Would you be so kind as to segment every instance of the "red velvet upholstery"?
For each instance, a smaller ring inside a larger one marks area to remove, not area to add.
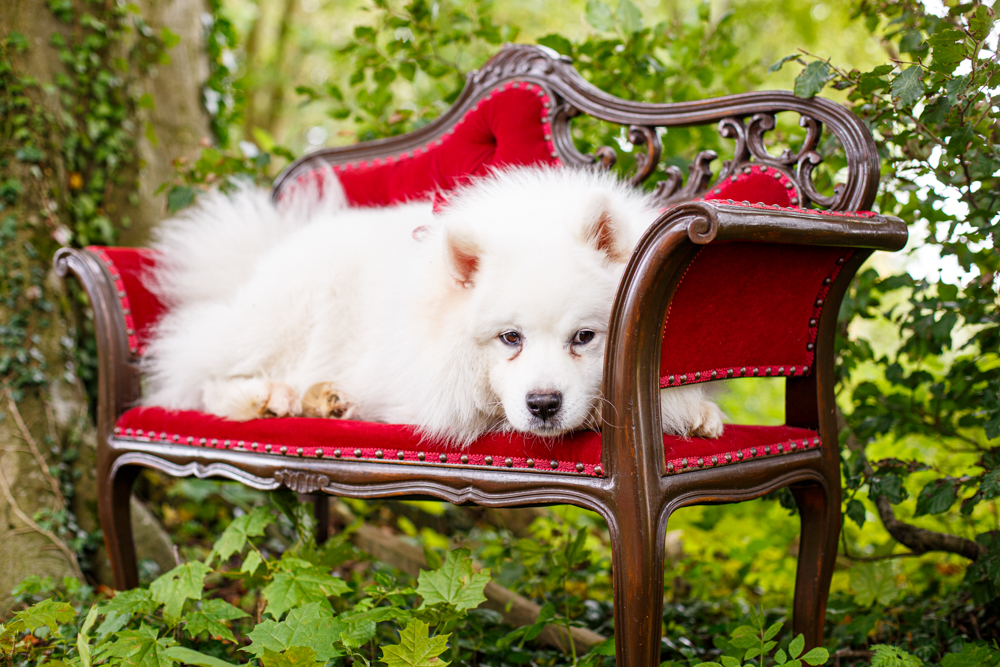
[[[558,165],[549,122],[551,101],[540,86],[525,82],[513,82],[496,89],[477,102],[445,135],[428,146],[402,155],[333,167],[352,206],[382,206],[412,200],[431,199],[437,192],[450,190],[472,177],[486,175],[492,167],[541,164]],[[298,177],[292,186],[322,175],[323,171],[314,171]],[[287,186],[281,196],[291,193]]]
[[[234,422],[200,412],[177,412],[152,407],[131,409],[121,416],[115,428],[116,438],[240,450],[291,456],[402,461],[495,466],[600,476],[601,439],[597,432],[578,432],[562,438],[548,439],[509,433],[490,434],[472,443],[468,449],[458,450],[441,442],[422,438],[412,426],[351,421],[298,418],[266,419],[244,422]],[[817,434],[810,430],[785,426],[757,426],[727,425],[724,435],[716,440],[663,436],[669,470],[674,471],[689,467],[720,465],[820,446]]]
[[[718,184],[704,196],[704,200],[728,199],[788,207],[799,203],[799,196],[792,181],[779,171],[763,166],[746,166],[741,172]]]
[[[124,248],[91,246],[86,249],[96,253],[108,270],[114,281],[125,318],[130,349],[133,354],[143,354],[151,327],[165,310],[164,306],[155,295],[149,291],[143,281],[144,273],[155,265],[156,255],[152,250],[141,248]]]
[[[727,377],[807,374],[812,366],[818,321],[829,285],[838,273],[843,260],[852,253],[848,248],[788,245],[746,242],[719,242],[704,247],[690,264],[677,289],[666,319],[661,357],[661,383],[663,387]]]

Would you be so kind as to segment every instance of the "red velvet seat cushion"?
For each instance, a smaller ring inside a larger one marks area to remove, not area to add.
[[[150,407],[130,409],[116,423],[115,434],[120,439],[249,451],[281,456],[339,458],[354,459],[439,463],[516,468],[600,476],[601,442],[599,433],[584,431],[553,439],[540,438],[513,433],[492,433],[474,442],[466,449],[459,450],[442,442],[422,438],[412,426],[353,421],[298,418],[267,419],[237,422],[198,412],[178,412]],[[669,470],[697,469],[699,457],[705,467],[788,453],[820,445],[817,434],[810,430],[785,426],[761,426],[727,425],[723,436],[715,440],[664,436],[664,446]]]

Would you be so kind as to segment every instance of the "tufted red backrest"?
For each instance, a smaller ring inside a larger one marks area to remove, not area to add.
[[[352,206],[384,206],[406,201],[429,199],[438,193],[449,191],[472,177],[486,175],[493,167],[529,165],[560,165],[552,140],[550,120],[551,100],[540,86],[526,82],[508,82],[488,93],[468,110],[461,119],[440,138],[428,145],[400,155],[332,166],[333,172],[337,175]],[[281,197],[289,195],[298,186],[321,177],[324,170],[315,170],[300,175],[282,188]]]
[[[733,200],[738,202],[759,203],[784,207],[796,206],[800,203],[799,194],[793,182],[784,173],[764,165],[746,166],[738,173],[716,183],[704,196],[704,200]]]

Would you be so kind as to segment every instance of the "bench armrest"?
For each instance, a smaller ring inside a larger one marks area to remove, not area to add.
[[[810,341],[809,366],[768,368],[769,374],[794,376],[793,381],[820,388],[812,392],[819,404],[791,405],[786,412],[790,422],[806,426],[828,426],[833,416],[833,336],[840,302],[856,270],[873,250],[898,250],[905,245],[908,231],[900,219],[871,213],[837,214],[799,209],[714,202],[692,202],[667,209],[642,237],[626,268],[611,315],[604,374],[604,464],[614,478],[662,477],[664,470],[658,394],[660,387],[725,378],[714,373],[699,378],[671,376],[668,385],[660,373],[665,327],[670,309],[681,301],[679,286],[697,256],[708,249],[719,250],[728,244],[745,243],[746,254],[776,244],[790,251],[832,248],[837,267],[833,278],[821,278],[824,299],[816,299],[815,285],[801,284],[796,275],[788,275],[791,290],[807,293],[808,299],[794,301],[802,312],[792,312],[794,307],[773,310],[776,328],[787,327],[788,318],[800,317],[815,331]],[[725,312],[738,314],[718,321],[728,340],[739,340],[745,323],[740,321],[737,307]],[[709,307],[711,303],[726,304],[730,289],[695,295]],[[687,282],[683,289],[697,290],[699,286]],[[730,350],[719,350],[722,357]]]

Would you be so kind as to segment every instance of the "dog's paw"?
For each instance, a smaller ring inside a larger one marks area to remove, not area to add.
[[[272,381],[267,381],[267,397],[259,403],[258,412],[259,417],[294,417],[302,414],[302,404],[292,387],[284,383]]]
[[[306,417],[344,419],[348,418],[353,410],[353,402],[337,389],[333,383],[322,382],[313,385],[305,393],[302,398],[302,414]]]
[[[701,400],[694,415],[694,421],[691,427],[691,435],[699,437],[713,438],[714,439],[722,435],[724,428],[722,411],[715,403],[707,400]]]

